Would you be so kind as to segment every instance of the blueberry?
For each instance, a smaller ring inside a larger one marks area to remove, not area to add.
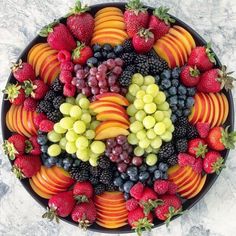
[[[191,110],[189,109],[185,109],[183,112],[184,117],[185,116],[189,116],[191,112]]]
[[[116,57],[115,53],[113,52],[111,52],[107,54],[107,59],[115,59]]]
[[[108,52],[112,51],[112,46],[109,44],[107,43],[103,45],[103,50],[107,51]]]
[[[130,198],[130,194],[125,192],[124,194],[124,198],[126,201]]]
[[[172,114],[171,116],[171,120],[174,124],[177,120],[177,116],[174,114]]]
[[[171,76],[171,71],[169,70],[164,70],[161,74],[161,79],[166,79],[170,80]]]
[[[194,96],[196,92],[196,88],[187,88],[187,94],[190,96]]]
[[[176,95],[177,94],[177,90],[176,87],[170,87],[168,91],[170,95]]]
[[[64,170],[68,171],[70,169],[71,165],[69,164],[64,164],[63,167]]]
[[[94,45],[93,46],[93,50],[94,54],[95,52],[99,52],[101,49],[101,45],[97,44],[96,44]]]
[[[55,165],[57,163],[58,159],[59,158],[50,157],[49,156],[48,161],[51,165]]]
[[[39,136],[40,135],[44,134],[44,132],[39,130],[38,131]]]
[[[169,98],[168,99],[170,105],[177,105],[178,101],[177,99],[178,99],[176,95],[174,96],[173,96]]]
[[[165,89],[167,89],[171,87],[171,81],[168,79],[163,79],[161,82],[162,87]]]
[[[147,182],[147,183],[149,186],[153,186],[153,182],[151,178],[149,178]]]
[[[155,77],[155,83],[158,84],[160,83],[160,77],[161,76],[157,75]]]
[[[115,46],[113,50],[116,55],[120,55],[123,51],[123,46],[122,45],[119,45]]]
[[[134,184],[132,181],[126,181],[123,186],[125,192],[128,193],[130,192],[130,190]]]
[[[97,65],[98,61],[98,59],[94,57],[92,57],[87,60],[87,64],[89,67],[93,67]]]
[[[187,92],[186,86],[185,88],[183,85],[180,85],[178,88],[178,94],[181,95],[185,95]]]
[[[158,169],[159,170],[155,170],[154,175],[155,180],[158,179],[162,178],[161,177],[162,172]]]
[[[63,167],[63,159],[62,158],[58,158],[58,160],[56,164],[58,167]]]
[[[175,112],[175,113],[177,117],[181,117],[183,115],[183,111],[179,109]]]
[[[37,142],[41,145],[45,145],[47,143],[47,139],[48,140],[46,135],[39,135],[37,139]]]
[[[153,173],[157,168],[157,166],[155,165],[153,166],[148,167],[148,171],[151,173]]]
[[[172,81],[171,79],[172,86],[177,87],[178,87],[179,83],[179,80],[177,79],[173,79]]]
[[[119,190],[120,192],[124,192],[124,185],[120,185],[122,186],[119,186]]]
[[[104,59],[105,58],[106,60],[107,56],[107,52],[106,51],[102,51],[102,55]]]
[[[44,152],[41,156],[41,158],[43,161],[49,158],[49,156],[45,153]]]
[[[161,179],[167,180],[168,178],[168,174],[166,172],[161,174]]]
[[[119,177],[120,175],[121,174],[117,171],[115,171],[115,177]],[[115,168],[116,168],[116,167],[115,166]]]
[[[186,102],[186,106],[187,108],[191,108],[194,104],[195,101],[193,97],[188,97]]]
[[[45,159],[44,166],[47,166],[45,167],[49,168],[53,166],[49,161],[49,159],[47,159],[46,161]]]
[[[164,92],[164,93],[167,99],[170,95],[166,89]]]
[[[178,102],[178,107],[180,108],[184,108],[185,106],[185,101],[181,99],[179,99]]]
[[[123,181],[121,177],[116,177],[118,178],[115,178],[113,182],[115,186],[119,187],[120,186],[123,184]]]
[[[99,60],[103,59],[102,58],[102,56],[101,52],[96,52],[95,54],[94,52],[94,57],[98,59]]]
[[[78,167],[80,165],[81,161],[78,159],[74,161],[73,166],[74,167]]]
[[[184,100],[188,99],[187,98],[187,96],[185,95],[179,95],[178,98]]]
[[[147,170],[147,166],[148,165],[144,164],[140,166],[139,169],[141,171],[146,171]]]
[[[139,180],[139,179],[138,175],[134,175],[136,176],[130,176],[130,180],[136,182]]]
[[[63,163],[64,165],[69,164],[70,166],[73,162],[74,161],[70,158],[65,158],[64,160],[63,158]]]
[[[127,174],[131,177],[132,176],[136,176],[138,174],[138,170],[136,166],[132,166],[127,169]]]
[[[47,153],[48,147],[47,145],[42,145],[41,148],[40,148],[42,153]]]
[[[174,112],[178,110],[178,107],[175,105],[170,105],[170,107],[173,113]]]
[[[180,75],[181,69],[177,67],[173,69],[171,73],[172,78],[174,79],[178,79]]]
[[[159,165],[159,170],[163,172],[166,172],[168,169],[168,165],[166,163],[160,162]]]
[[[123,180],[127,180],[129,176],[128,175],[127,173],[121,173],[121,175],[120,175]]]
[[[141,182],[145,182],[150,176],[149,172],[145,171],[143,171],[139,173],[139,179]]]

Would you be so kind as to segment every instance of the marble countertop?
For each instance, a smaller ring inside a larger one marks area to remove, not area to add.
[[[164,226],[143,235],[156,235],[165,236],[169,235],[182,236],[234,236],[236,231],[236,226],[235,222],[236,218],[236,161],[235,159],[236,151],[231,151],[227,163],[227,168],[223,170],[215,184],[204,198],[189,211],[170,224],[168,229]],[[3,89],[10,72],[10,66],[11,62],[16,60],[21,52],[35,36],[41,27],[65,14],[74,1],[70,0],[0,0],[0,50],[1,54],[0,67],[0,88]],[[89,231],[84,232],[77,228],[63,222],[59,224],[49,223],[41,218],[44,210],[25,190],[10,171],[10,165],[7,159],[1,152],[0,161],[0,236],[65,236],[69,235],[73,236],[77,235],[84,236],[102,236],[103,234],[94,233]],[[208,41],[212,41],[212,46],[223,63],[227,65],[230,70],[234,70],[236,63],[236,17],[236,0],[222,0],[159,0],[157,5],[156,0],[144,0],[145,4],[155,7],[160,5],[171,7],[170,13],[184,21],[192,27],[198,32]],[[101,0],[84,0],[88,5],[101,2]],[[236,90],[233,91],[235,103],[236,101]],[[111,0],[107,0],[107,2],[114,2]]]

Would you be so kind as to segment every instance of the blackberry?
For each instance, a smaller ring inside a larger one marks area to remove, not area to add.
[[[109,185],[112,181],[112,171],[108,170],[105,170],[101,173],[100,178],[100,182],[106,185]]]
[[[106,191],[111,192],[117,191],[118,188],[112,183],[108,185],[106,185]]]
[[[89,178],[89,182],[90,181],[92,185],[97,185],[99,183],[99,179],[96,177],[91,175]]]
[[[156,51],[153,50],[149,51],[149,52],[144,55],[147,55],[149,57],[155,57],[159,58],[155,52]]]
[[[134,59],[134,63],[136,64],[143,63],[147,63],[148,60],[148,56],[141,54],[140,55],[136,55],[138,56]]]
[[[134,59],[134,53],[125,53],[121,55],[121,59],[125,62],[124,63],[126,66],[132,63]]]
[[[60,105],[65,102],[65,98],[62,96],[58,96],[54,98],[53,101],[53,105],[55,109],[59,109]]]
[[[81,162],[80,165],[80,169],[88,171],[90,170],[90,166],[89,162]]]
[[[182,126],[175,126],[175,129],[173,133],[173,137],[177,139],[180,138],[184,138],[186,135],[186,131],[187,133],[186,127]]]
[[[178,164],[178,155],[174,153],[174,154],[169,157],[168,156],[167,163],[171,166]]]
[[[122,44],[124,52],[128,52],[126,53],[131,52],[134,50],[132,43],[133,42],[129,39],[127,39],[123,42],[123,46]]]
[[[74,179],[80,182],[85,181],[89,179],[89,173],[88,171],[83,169],[81,170],[80,166],[78,167],[74,167],[72,166],[69,172]]]
[[[142,74],[143,76],[147,76],[149,73],[149,65],[146,61],[145,63],[140,63],[136,65],[136,72]]]
[[[124,70],[120,78],[119,79],[120,86],[121,85],[125,87],[128,87],[130,85],[132,76],[133,74],[133,72],[126,70]]]
[[[193,139],[198,137],[199,135],[196,128],[194,128],[196,127],[190,124],[187,126],[187,138],[189,139]]]
[[[125,71],[129,71],[133,73],[134,74],[136,70],[135,65],[128,65],[125,69]]]
[[[98,166],[103,169],[108,169],[111,165],[111,163],[108,157],[104,156],[100,158],[99,161]]]
[[[40,113],[42,112],[46,113],[48,112],[52,112],[54,109],[51,102],[45,100],[41,100],[37,106],[36,111],[36,112]]]
[[[181,117],[177,120],[176,125],[178,126],[182,126],[187,127],[189,125],[188,118],[186,117]]]
[[[53,82],[50,87],[53,91],[58,92],[62,92],[63,88],[63,85],[60,83],[59,78],[56,78]]]
[[[105,192],[106,188],[105,190],[105,185],[103,184],[99,184],[95,186],[94,189],[95,195],[100,195]]]
[[[158,153],[159,158],[162,160],[166,159],[167,158],[172,155],[175,151],[175,150],[174,146],[172,142],[168,142],[170,143],[164,143],[166,144],[162,145]]]
[[[44,98],[44,100],[50,101],[54,101],[52,100],[56,97],[56,93],[52,90],[49,90],[46,94]]]
[[[102,170],[98,167],[96,167],[90,166],[90,174],[95,177],[98,177],[100,175],[101,171]]]
[[[181,139],[177,140],[175,144],[176,150],[178,153],[183,153],[187,151],[188,147],[188,143],[187,139]]]
[[[55,123],[60,121],[60,120],[63,116],[59,110],[55,110],[51,112],[47,112],[46,115],[47,113],[47,118],[53,122]]]

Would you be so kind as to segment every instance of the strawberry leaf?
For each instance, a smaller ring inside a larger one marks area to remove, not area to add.
[[[235,149],[236,137],[236,131],[229,132],[229,130],[230,126],[227,126],[226,128],[222,130],[221,137],[220,141],[222,142],[226,149]]]
[[[147,231],[151,231],[152,227],[154,226],[147,217],[143,218],[142,218],[137,221],[133,223],[133,225],[132,229],[135,229],[135,233],[136,232],[138,236],[141,236],[142,235],[142,231],[146,230]]]
[[[162,6],[158,8],[153,11],[153,15],[154,15],[161,20],[165,22],[166,25],[170,25],[170,24],[175,22],[175,19],[171,18],[169,14],[168,15],[169,8],[166,8]]]

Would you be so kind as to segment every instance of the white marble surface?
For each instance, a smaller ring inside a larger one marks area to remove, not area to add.
[[[155,235],[165,236],[169,235],[182,236],[232,236],[236,235],[236,165],[235,155],[236,151],[231,151],[227,164],[227,168],[222,173],[215,184],[206,196],[194,207],[172,223],[168,229],[164,226],[154,230],[150,233],[145,235]],[[1,57],[0,62],[0,89],[4,87],[10,71],[10,62],[15,61],[20,53],[33,38],[41,27],[66,13],[69,7],[73,5],[74,0],[0,0],[0,53]],[[19,182],[10,172],[10,165],[6,157],[1,152],[0,161],[0,236],[60,236],[75,235],[86,236],[84,235],[102,236],[102,234],[87,232],[83,232],[74,227],[62,222],[58,225],[53,223],[49,223],[40,217],[45,210],[36,203],[24,189]],[[153,0],[144,1],[147,5],[154,6],[165,5],[171,8],[171,13],[186,22],[195,29],[208,41],[212,41],[214,49],[223,63],[228,65],[230,70],[235,69],[236,63],[236,0],[161,0],[157,1]],[[88,4],[101,2],[101,0],[88,0],[84,1]],[[106,0],[112,2],[112,0]]]

